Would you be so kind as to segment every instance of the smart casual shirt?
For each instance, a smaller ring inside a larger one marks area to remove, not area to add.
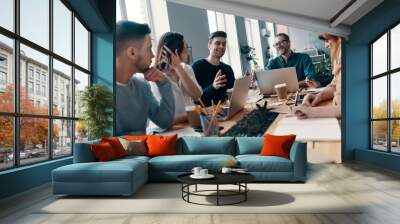
[[[235,79],[234,72],[230,66],[222,62],[218,65],[214,65],[210,63],[205,59],[200,59],[193,64],[192,67],[194,71],[197,81],[203,89],[203,93],[201,97],[202,100],[206,106],[212,105],[211,104],[212,99],[216,105],[221,99],[221,102],[225,101],[227,97],[226,93],[227,89],[233,88],[234,83]],[[225,86],[217,90],[213,87],[213,83],[218,70],[221,70],[221,73],[226,76],[227,81]]]
[[[146,127],[149,119],[162,128],[167,129],[172,126],[174,118],[174,98],[170,82],[167,78],[162,82],[156,82],[161,95],[161,101],[159,102],[156,100],[151,91],[149,83],[145,80],[136,77],[132,77],[126,86],[122,85],[117,85],[116,88],[117,89],[116,94],[117,99],[116,106],[116,115],[117,135],[131,134],[136,135],[145,134]]]
[[[316,79],[318,75],[316,73],[310,57],[308,54],[300,53],[296,53],[292,51],[291,54],[288,59],[287,64],[285,61],[283,57],[279,56],[275,58],[270,60],[268,64],[266,69],[271,70],[271,69],[275,69],[291,67],[295,67],[297,75],[298,81],[302,81],[306,79],[307,76],[310,79]]]

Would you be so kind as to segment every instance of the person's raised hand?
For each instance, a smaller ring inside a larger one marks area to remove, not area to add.
[[[158,82],[163,81],[166,79],[165,75],[159,70],[153,67],[150,67],[144,74],[144,78],[148,81]]]
[[[169,62],[171,67],[175,70],[180,66],[181,61],[178,52],[177,48],[173,53],[168,47],[164,45],[163,47],[162,54],[162,60],[166,61],[168,64],[168,59],[169,57]]]
[[[219,70],[216,75],[214,79],[213,86],[216,90],[217,90],[225,86],[227,81],[226,76],[222,74],[221,70]]]

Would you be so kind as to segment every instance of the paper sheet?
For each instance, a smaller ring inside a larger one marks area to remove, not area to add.
[[[296,140],[309,141],[341,141],[341,131],[339,123],[336,118],[321,118],[299,119],[296,117],[286,117],[281,119],[278,123],[277,127],[273,134],[278,135],[296,134]]]

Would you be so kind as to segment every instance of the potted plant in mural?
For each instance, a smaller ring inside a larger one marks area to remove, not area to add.
[[[247,45],[241,47],[241,53],[246,56],[245,57],[248,62],[253,64],[254,66],[254,70],[260,70],[260,67],[257,61],[259,59],[256,57],[255,48]]]
[[[81,118],[84,122],[77,123],[81,126],[87,126],[88,136],[90,140],[91,140],[110,135],[108,131],[112,126],[112,122],[113,96],[111,91],[105,86],[100,84],[96,84],[85,88],[80,94],[80,107],[83,109]]]
[[[249,69],[246,68],[246,73],[245,71],[244,75],[251,75],[251,83],[250,88],[254,88],[256,87],[254,71],[258,71],[261,70],[261,69],[257,61],[259,59],[256,57],[255,48],[253,47],[251,47],[247,45],[240,47],[240,49],[242,54],[245,55],[246,60],[248,61],[247,65],[252,62],[254,69],[250,69],[250,73],[249,72],[248,73]]]

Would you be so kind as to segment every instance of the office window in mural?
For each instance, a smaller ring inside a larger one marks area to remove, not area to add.
[[[8,30],[0,29],[0,149],[0,170],[8,169],[72,155],[75,131],[74,127],[80,118],[78,109],[74,109],[74,103],[78,103],[80,87],[90,85],[90,39],[90,32],[65,2],[60,0],[39,0],[35,1],[25,0],[16,1],[8,0],[1,0],[0,15],[0,26]],[[20,4],[19,11],[15,13],[16,2]],[[86,79],[82,79],[80,74],[86,74]],[[80,130],[85,130],[86,126],[80,126]],[[81,139],[87,138],[83,133]],[[14,20],[20,22],[14,24]],[[49,24],[53,24],[50,30]]]
[[[371,149],[396,153],[400,153],[400,94],[398,87],[400,84],[400,62],[399,58],[400,46],[400,25],[397,25],[376,39],[370,46],[371,56],[371,141]]]

